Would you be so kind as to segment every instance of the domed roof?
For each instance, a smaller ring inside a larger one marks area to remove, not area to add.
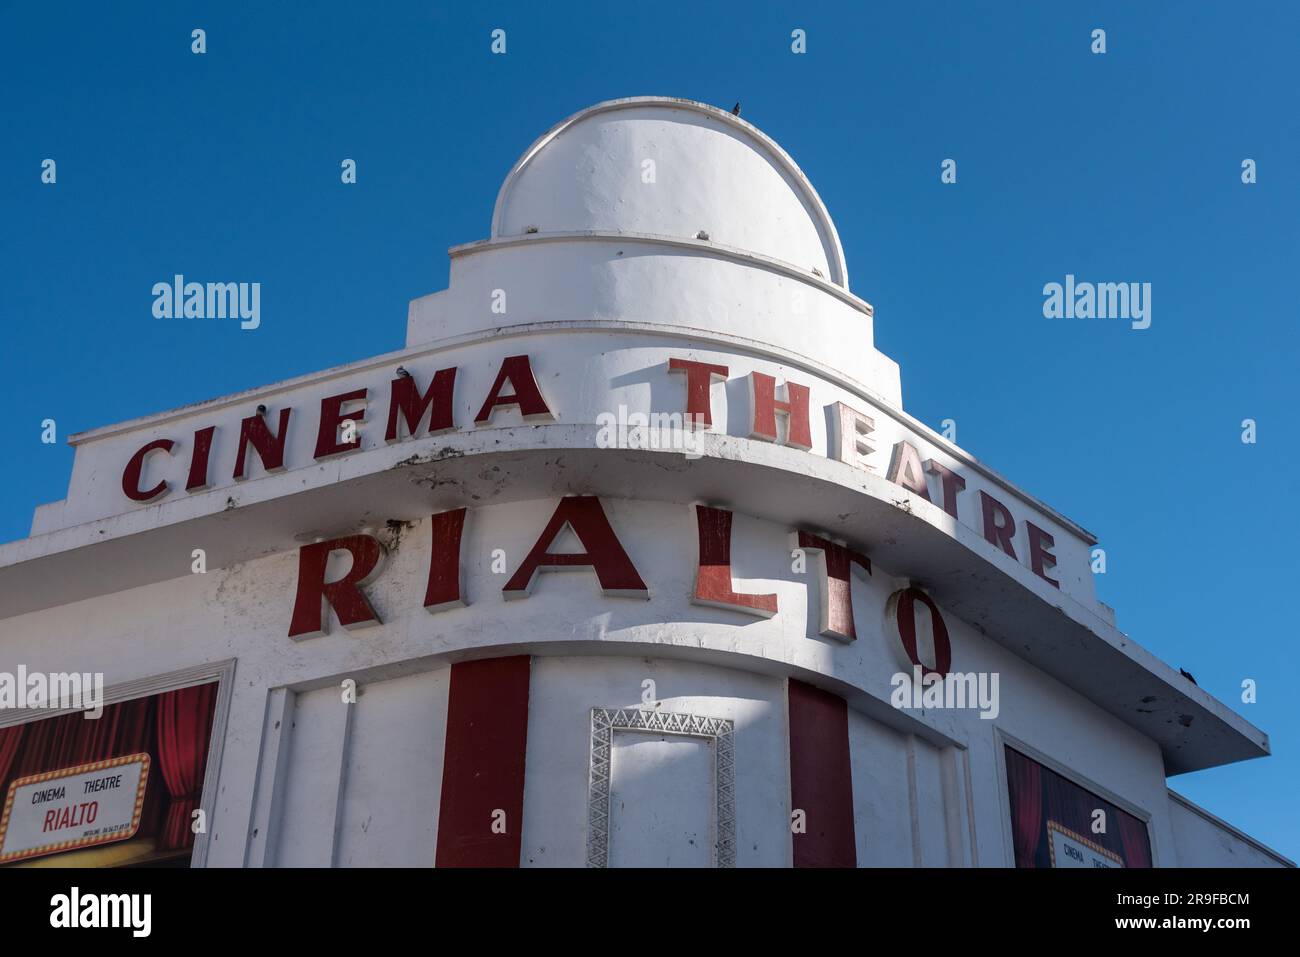
[[[527,234],[598,233],[657,236],[690,241],[698,240],[774,259],[819,275],[847,289],[847,273],[837,232],[817,193],[791,158],[769,137],[733,114],[695,101],[660,97],[638,97],[604,102],[578,112],[553,127],[526,150],[506,178],[496,200],[491,233],[493,239]]]

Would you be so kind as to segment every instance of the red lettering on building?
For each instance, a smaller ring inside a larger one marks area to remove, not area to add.
[[[820,635],[851,642],[856,639],[851,591],[851,572],[856,567],[870,576],[872,567],[869,558],[861,553],[808,532],[798,531],[795,536],[797,547],[821,555],[820,592]]]
[[[427,390],[421,395],[413,375],[397,376],[390,382],[390,397],[385,441],[391,444],[400,440],[399,415],[405,423],[408,437],[416,437],[425,416],[429,416],[428,435],[435,435],[454,429],[453,406],[456,366],[436,372]]]
[[[193,492],[205,489],[209,486],[209,460],[210,452],[216,429],[215,425],[204,428],[194,432],[194,441],[186,487],[186,492]]]
[[[835,432],[830,453],[838,461],[871,471],[872,467],[865,460],[875,449],[866,439],[874,432],[874,419],[841,402],[835,402],[832,408],[833,412],[832,421]]]
[[[732,512],[697,504],[696,510],[699,545],[699,552],[694,603],[743,612],[765,618],[771,618],[778,610],[778,598],[776,594],[741,594],[734,590],[730,558],[731,544]]]
[[[957,495],[966,488],[966,481],[959,475],[934,459],[930,459],[925,462],[925,472],[936,475],[940,478],[943,494],[943,507],[946,513],[954,518],[958,518]]]
[[[1054,537],[1031,522],[1026,521],[1026,526],[1031,570],[1050,584],[1059,589],[1060,585],[1059,581],[1048,576],[1046,570],[1057,564],[1057,558],[1047,550],[1054,546]]]
[[[424,606],[430,613],[450,608],[465,606],[461,578],[461,544],[467,508],[459,508],[431,515],[432,531],[430,565],[424,602]]]
[[[272,435],[260,411],[242,420],[237,459],[232,478],[242,481],[246,476],[246,458],[249,445],[253,447],[267,472],[283,470],[288,427],[292,409],[285,408],[280,411],[278,432]]]
[[[539,571],[560,568],[591,567],[595,571],[604,595],[649,598],[648,589],[617,537],[597,497],[593,496],[570,496],[562,499],[539,538],[519,568],[503,588],[505,598],[523,598],[530,594]],[[572,530],[586,551],[578,553],[551,553],[547,550],[566,525]]]
[[[122,488],[125,495],[136,502],[149,502],[163,495],[168,489],[168,482],[161,480],[149,490],[143,490],[139,487],[146,457],[156,449],[170,454],[175,442],[169,439],[157,439],[138,449],[128,462],[122,477]]]
[[[930,597],[919,588],[909,587],[893,593],[887,604],[887,616],[895,620],[902,649],[907,659],[912,665],[921,667],[923,675],[936,674],[941,677],[945,676],[951,668],[951,646],[947,629],[938,607]],[[935,663],[933,668],[921,661],[918,650],[915,605],[917,601],[924,604],[930,612]]]
[[[315,459],[320,460],[360,449],[359,425],[365,420],[365,408],[343,413],[343,406],[352,403],[365,402],[368,396],[368,389],[363,388],[327,397],[322,399],[317,441],[314,454]],[[347,421],[352,423],[351,438],[340,442],[339,430]]]
[[[903,439],[895,444],[887,476],[888,480],[912,492],[927,501],[931,501],[920,456],[915,447]]]
[[[758,372],[752,372],[749,377],[752,418],[750,437],[772,442],[778,441],[776,416],[779,412],[787,418],[787,428],[786,445],[806,451],[811,450],[812,444],[809,417],[809,387],[786,381],[787,402],[776,399],[776,381],[774,377]]]
[[[711,386],[713,382],[726,380],[730,372],[727,366],[675,358],[669,358],[668,369],[670,373],[682,372],[686,377],[686,409],[688,425],[698,422],[705,428],[711,427],[713,423],[711,411]]]
[[[1013,544],[1013,539],[1015,532],[1015,520],[1009,510],[1000,502],[981,490],[980,495],[982,507],[982,520],[984,537],[990,543],[999,547],[1013,559],[1017,558]]]
[[[508,356],[504,361],[486,400],[475,418],[476,426],[489,423],[497,407],[516,405],[525,421],[554,418],[537,385],[528,355]],[[513,390],[512,394],[501,392],[507,382]]]
[[[354,535],[303,546],[300,550],[297,590],[288,637],[297,640],[327,634],[329,607],[333,609],[341,625],[348,630],[382,623],[361,589],[378,577],[384,552],[382,544],[371,535]],[[348,551],[352,560],[351,568],[343,578],[329,584],[325,580],[330,554],[337,551]]]

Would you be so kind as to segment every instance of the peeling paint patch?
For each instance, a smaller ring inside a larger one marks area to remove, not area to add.
[[[394,469],[398,469],[427,463],[432,459],[417,453],[405,459],[399,461],[390,468]]]

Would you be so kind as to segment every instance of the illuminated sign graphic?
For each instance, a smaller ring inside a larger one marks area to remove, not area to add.
[[[39,856],[130,839],[139,828],[150,765],[148,753],[139,753],[19,778],[10,785],[0,821],[0,864]]]

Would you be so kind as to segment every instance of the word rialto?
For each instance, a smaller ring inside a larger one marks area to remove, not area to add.
[[[436,371],[425,387],[401,366],[389,383],[383,441],[389,444],[458,430],[455,413],[456,366]],[[777,378],[755,371],[746,376],[749,394],[747,436],[752,439],[808,451],[812,449],[810,387],[791,381],[784,382],[785,399],[778,398]],[[965,478],[935,458],[924,458],[913,443],[904,439],[893,443],[886,479],[926,501],[940,506],[952,519],[960,519],[959,506],[970,511]],[[538,385],[529,355],[506,356],[473,421],[474,428],[489,426],[498,410],[515,409],[523,422],[540,423],[557,418]],[[265,406],[259,406],[256,413],[242,419],[230,478],[237,482],[248,479],[254,455],[268,474],[285,470],[290,429],[297,427],[293,406],[280,407],[274,423],[269,422]],[[371,390],[363,387],[320,399],[313,459],[322,461],[362,450]],[[681,428],[696,433],[714,428],[710,386],[729,377],[729,367],[673,357],[668,360],[667,371],[684,376],[685,397]],[[865,459],[874,449],[869,440],[876,427],[873,418],[841,402],[826,407],[830,424],[828,457],[871,471]],[[120,484],[126,497],[141,504],[153,502],[172,492],[173,484],[166,477],[146,486],[143,477],[150,457],[175,454],[179,443],[173,438],[158,438],[142,446],[127,461]],[[976,492],[984,539],[1016,561],[1019,525],[1008,506],[981,488]],[[213,424],[193,431],[184,490],[192,494],[211,487],[212,451],[218,427]],[[1029,569],[1056,588],[1061,584],[1049,574],[1057,562],[1054,535],[1026,519],[1022,546]],[[620,418],[603,413],[596,442],[603,447],[630,447],[632,436],[655,429],[654,419],[626,417],[624,424],[637,427],[628,434],[619,431]],[[688,456],[699,453],[699,442],[679,442]],[[655,446],[655,442],[640,437],[637,447]]]
[[[604,595],[649,600],[650,591],[613,529],[598,496],[563,497],[533,546],[502,588],[504,600],[527,599],[541,571],[589,567]],[[379,577],[387,550],[375,535],[356,534],[300,547],[297,586],[288,637],[297,641],[326,634],[331,608],[343,627],[350,630],[382,624],[364,589]],[[692,603],[773,618],[780,610],[777,593],[738,593],[731,572],[731,511],[699,504],[695,508],[699,549]],[[872,575],[871,560],[862,552],[799,528],[791,531],[791,547],[819,557],[820,634],[846,643],[856,640],[850,575]],[[896,623],[900,660],[928,675],[947,675],[951,664],[951,643],[939,607],[922,589],[910,587],[896,591],[887,604],[886,618]],[[461,553],[467,509],[459,508],[431,515],[432,548],[423,608],[433,613],[465,606]],[[915,604],[928,608],[934,659],[933,667],[920,659]],[[330,555],[345,551],[352,560],[348,572],[336,581],[326,582]],[[551,552],[552,545],[566,530],[575,536],[583,551]]]

